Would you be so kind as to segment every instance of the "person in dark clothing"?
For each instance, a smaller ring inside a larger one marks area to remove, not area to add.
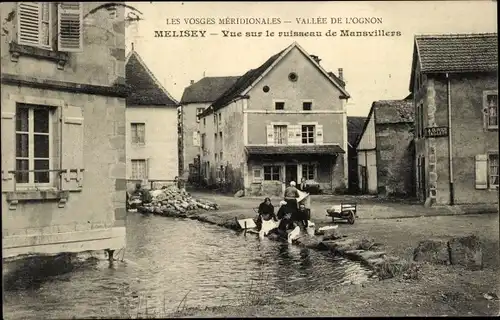
[[[291,228],[293,227],[293,223],[291,219],[292,217],[292,213],[289,209],[289,205],[286,201],[282,201],[280,209],[278,211],[277,218],[281,220],[277,229],[279,233],[283,236],[286,236],[286,231]]]
[[[294,216],[293,214],[291,219],[294,223],[300,227],[302,231],[305,231],[308,225],[308,221],[310,220],[310,209],[306,208],[305,204],[300,204],[299,208],[295,214]]]
[[[286,188],[284,194],[284,198],[287,204],[287,212],[292,214],[292,215],[297,211],[298,207],[297,200],[300,196],[298,190],[297,190],[295,181],[291,181],[293,182],[290,182],[290,186]]]
[[[274,213],[274,207],[271,202],[271,198],[265,198],[263,202],[259,205],[258,214],[258,216],[256,220],[256,224],[259,231],[262,225],[262,220],[267,221],[271,220],[272,219],[276,221],[277,221],[276,215]]]
[[[301,182],[299,188],[299,190],[304,192],[308,191],[305,189],[307,189],[306,178],[304,177],[302,177]]]

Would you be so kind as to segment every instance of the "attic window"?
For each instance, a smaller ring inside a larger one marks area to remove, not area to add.
[[[263,92],[264,92],[266,93],[270,91],[269,85],[268,87],[267,85],[263,87]]]
[[[298,78],[297,74],[295,72],[291,72],[288,76],[289,80],[293,82],[296,82]]]

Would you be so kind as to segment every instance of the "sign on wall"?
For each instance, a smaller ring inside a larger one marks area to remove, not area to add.
[[[444,137],[448,136],[448,127],[429,127],[425,128],[425,136],[429,138],[440,137]]]

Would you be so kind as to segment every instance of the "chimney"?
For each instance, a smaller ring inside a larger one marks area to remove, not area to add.
[[[190,80],[190,83],[191,85],[194,84],[194,80]]]
[[[343,68],[338,68],[338,76],[340,80],[344,81],[343,72]]]
[[[310,55],[310,57],[314,60],[315,60],[316,63],[320,64],[321,59],[317,56],[315,55]]]

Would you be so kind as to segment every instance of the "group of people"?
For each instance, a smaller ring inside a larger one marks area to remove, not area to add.
[[[310,220],[310,210],[303,204],[298,205],[297,199],[300,197],[295,181],[292,181],[289,186],[285,189],[284,196],[284,201],[280,201],[280,207],[277,214],[274,213],[274,207],[271,202],[271,198],[265,198],[264,202],[261,203],[258,210],[257,226],[260,230],[263,221],[268,221],[272,219],[275,221],[281,220],[277,230],[281,233],[286,233],[286,230],[293,229],[298,225],[302,231],[305,231],[308,225],[308,221]]]

